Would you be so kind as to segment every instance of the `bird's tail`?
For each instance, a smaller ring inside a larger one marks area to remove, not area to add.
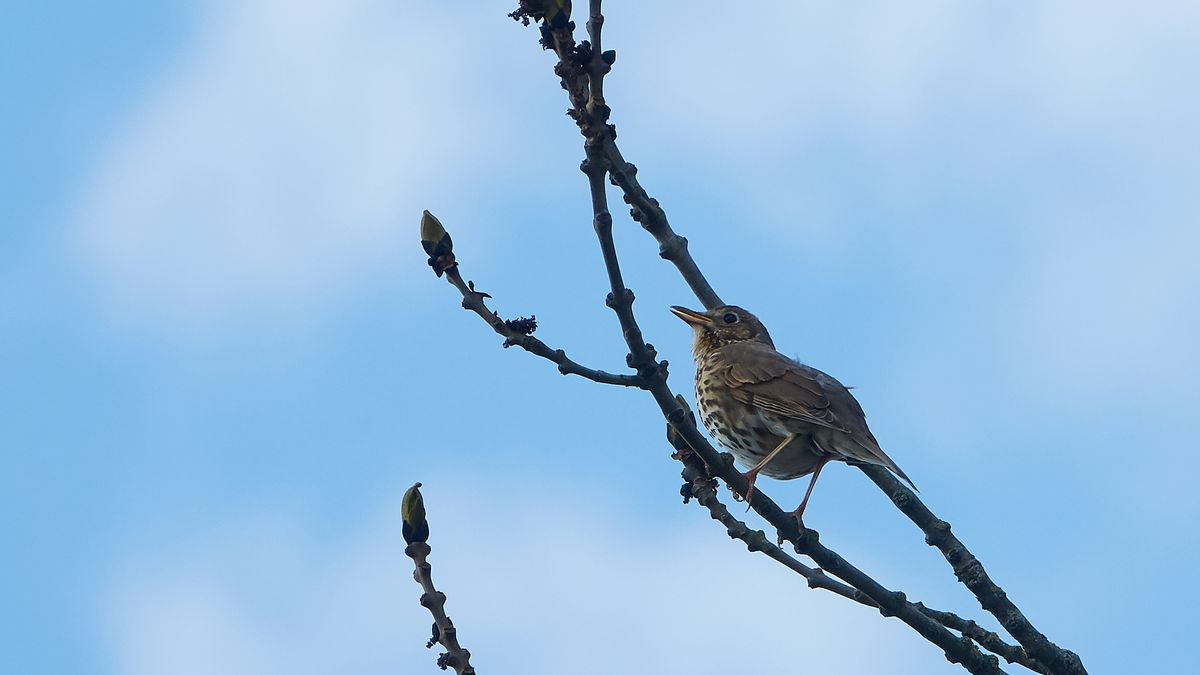
[[[889,463],[884,466],[910,486],[914,491],[919,493],[919,489],[915,485],[911,479],[893,461],[888,458]]]
[[[854,438],[852,444],[857,452],[852,451],[846,454],[851,455],[855,461],[884,467],[902,480],[915,491],[920,492],[914,483],[896,463],[887,455],[873,438],[864,439]]]

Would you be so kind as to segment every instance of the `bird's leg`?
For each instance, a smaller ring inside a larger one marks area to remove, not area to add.
[[[802,532],[805,529],[803,524],[802,517],[807,504],[816,481],[822,469],[832,458],[827,456],[819,461],[814,470],[812,479],[800,504],[793,514]]]
[[[744,499],[747,503],[749,509],[749,503],[754,491],[754,486],[758,473],[795,438],[796,434],[790,434],[757,464],[743,475],[748,483],[747,490]]]

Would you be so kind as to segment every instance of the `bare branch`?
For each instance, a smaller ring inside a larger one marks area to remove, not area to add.
[[[877,605],[882,615],[897,617],[941,649],[949,661],[960,664],[971,673],[1002,673],[996,658],[982,653],[970,639],[956,637],[938,622],[923,613],[900,592],[891,591],[848,562],[835,552],[820,544],[817,530],[801,529],[792,514],[784,511],[760,489],[755,488],[750,500],[751,507],[776,528],[779,538],[792,544],[796,552],[809,557],[822,569],[862,592]],[[719,478],[738,494],[746,494],[748,486],[743,474],[734,468],[732,455],[719,453],[699,431],[687,411],[672,397],[664,382],[652,382],[650,390],[675,432],[705,464],[709,474]]]
[[[717,496],[716,481],[709,477],[702,463],[698,461],[689,461],[682,458],[688,450],[675,453],[685,465],[682,474],[685,484],[685,502],[692,498],[710,511],[711,518],[725,525],[728,536],[741,540],[750,552],[760,552],[804,577],[810,588],[826,590],[869,607],[876,607],[875,603],[863,593],[826,575],[822,570],[805,565],[768,539],[763,531],[750,529],[746,523],[733,516]]]
[[[807,566],[770,541],[761,530],[753,530],[744,522],[735,517],[718,498],[715,481],[708,476],[699,462],[689,462],[681,458],[684,464],[683,475],[686,490],[685,499],[692,498],[709,510],[711,518],[725,525],[728,535],[744,542],[749,551],[762,553],[805,578],[810,589],[823,589],[872,608],[878,607],[868,596],[854,588],[831,578],[820,569]],[[1008,644],[996,634],[981,627],[976,622],[964,619],[953,613],[932,609],[919,602],[914,605],[929,617],[975,641],[981,646],[1013,663],[1024,666],[1039,673],[1049,673],[1045,666],[1029,658],[1022,648]]]
[[[660,243],[660,256],[674,264],[693,292],[706,308],[715,308],[724,304],[703,275],[689,253],[686,239],[673,231],[658,201],[650,197],[637,180],[635,166],[624,159],[616,145],[616,130],[608,121],[610,110],[603,99],[603,78],[617,58],[614,50],[602,51],[601,33],[604,21],[599,1],[590,0],[588,30],[590,40],[576,46],[569,22],[554,28],[545,25],[551,39],[544,45],[552,47],[559,59],[555,69],[572,104],[570,114],[575,120],[589,145],[595,145],[595,157],[603,159],[612,180],[623,191],[625,202],[631,206],[631,215]]]
[[[625,200],[632,208],[631,215],[660,242],[660,255],[675,265],[698,299],[707,309],[723,304],[688,252],[686,239],[673,232],[661,207],[637,182],[635,166],[625,160],[617,146],[615,128],[607,122],[611,111],[602,97],[603,76],[608,72],[615,57],[601,58],[600,50],[603,21],[599,0],[591,0],[588,27],[590,42],[576,48],[569,23],[553,29],[553,47],[560,60],[555,69],[571,98],[573,115],[585,138],[588,156],[584,170],[588,173],[599,233],[602,219],[611,243],[611,220],[606,201],[597,199],[597,177],[602,167],[624,194]],[[1032,656],[1063,675],[1081,675],[1086,673],[1077,655],[1052,643],[1029,622],[1019,610],[991,580],[978,562],[949,531],[949,525],[933,517],[916,496],[879,467],[862,467],[889,495],[900,494],[905,505],[893,498],[899,507],[926,531],[929,542],[939,548],[951,563],[959,579],[971,589],[985,609],[993,614]],[[632,295],[620,279],[614,252],[606,249],[603,235],[600,242],[613,284],[613,296],[622,307],[616,307],[628,342],[636,324],[632,319]],[[635,341],[630,343],[632,360],[645,359]],[[903,493],[890,490],[881,483],[880,479],[897,486]],[[928,515],[919,519],[912,514],[923,512]],[[942,529],[930,530],[935,521]],[[639,329],[634,336],[641,341]]]
[[[421,484],[417,483],[405,493],[403,512],[404,520],[405,554],[413,560],[415,565],[414,578],[423,589],[419,602],[429,610],[434,619],[433,636],[427,644],[427,648],[439,643],[448,651],[439,656],[437,663],[442,669],[451,668],[459,675],[474,675],[476,671],[470,663],[470,652],[459,645],[455,626],[445,612],[446,595],[435,588],[431,575],[431,567],[427,560],[431,550],[426,541],[429,534],[422,497],[419,491]]]
[[[631,216],[659,242],[661,257],[673,263],[698,300],[708,309],[725,305],[702,273],[689,252],[687,239],[675,233],[669,224],[665,213],[657,200],[650,197],[637,180],[637,167],[624,159],[616,143],[615,135],[602,143],[601,152],[611,168],[611,180],[623,191],[625,200],[631,207]]]
[[[871,477],[925,533],[930,544],[942,551],[960,579],[1026,648],[1006,644],[1000,637],[956,615],[909,602],[903,593],[890,591],[819,542],[818,532],[803,528],[761,491],[754,492],[750,506],[777,529],[780,543],[787,539],[796,551],[818,563],[818,569],[806,566],[737,519],[716,498],[715,484],[708,476],[720,477],[734,492],[746,494],[746,478],[733,467],[732,456],[716,451],[666,384],[667,364],[659,361],[652,345],[646,343],[632,309],[634,295],[625,285],[616,253],[605,185],[606,176],[621,189],[634,217],[660,243],[660,255],[674,264],[700,301],[709,309],[723,304],[688,252],[686,239],[673,232],[660,205],[637,182],[635,166],[625,160],[617,146],[615,128],[608,122],[610,111],[603,97],[603,81],[615,60],[615,52],[603,50],[601,0],[589,0],[588,41],[575,44],[568,2],[523,3],[513,18],[543,19],[541,43],[559,56],[555,69],[572,103],[571,114],[585,139],[586,158],[581,167],[589,182],[595,228],[610,284],[607,305],[615,311],[629,352],[627,362],[637,375],[614,375],[581,366],[532,336],[533,320],[504,321],[484,304],[486,295],[461,278],[445,230],[431,231],[438,236],[422,237],[436,273],[444,273],[462,295],[464,308],[474,311],[505,338],[505,346],[517,345],[558,364],[560,372],[580,375],[601,383],[640,387],[652,393],[678,442],[704,464],[685,464],[693,495],[710,510],[710,515],[725,524],[729,534],[805,577],[811,587],[822,588],[877,609],[885,616],[895,616],[942,649],[947,658],[974,673],[1003,673],[995,656],[982,654],[976,642],[1019,664],[1044,673],[1077,675],[1085,672],[1075,654],[1057,647],[1038,632],[990,579],[976,559],[949,532],[949,525],[935,518],[915,496],[882,470]],[[410,553],[428,577],[427,545]],[[952,634],[947,625],[963,633],[962,637]],[[422,602],[433,592],[431,581]]]
[[[646,343],[632,313],[633,292],[625,286],[618,259],[612,234],[612,216],[608,209],[605,178],[608,168],[597,152],[598,144],[613,133],[606,123],[608,109],[602,99],[603,79],[610,69],[600,53],[603,19],[600,0],[590,0],[590,17],[587,25],[594,48],[572,52],[576,73],[582,74],[584,85],[575,89],[585,93],[582,108],[576,108],[578,122],[585,135],[585,152],[587,157],[580,168],[587,175],[593,210],[593,226],[598,238],[611,290],[605,302],[616,313],[630,351],[627,361],[629,366],[637,369],[639,376],[645,384],[655,381],[665,382],[667,362],[657,363],[654,347]],[[570,23],[554,32],[556,45],[572,44]]]
[[[537,323],[531,318],[506,321],[486,306],[485,299],[492,296],[474,289],[474,283],[464,281],[451,253],[451,262],[449,266],[432,264],[436,273],[441,268],[449,283],[457,288],[463,297],[462,307],[475,313],[504,338],[503,347],[518,346],[530,353],[551,361],[558,365],[559,372],[565,375],[576,375],[598,383],[631,387],[643,387],[643,382],[638,375],[615,374],[586,367],[570,359],[563,350],[552,348],[531,334]],[[426,218],[433,218],[427,210]]]
[[[832,578],[822,570],[805,565],[769,540],[761,530],[753,530],[744,522],[735,517],[718,498],[715,481],[709,477],[699,461],[689,461],[686,450],[675,455],[684,465],[683,471],[685,503],[690,497],[709,510],[711,518],[725,525],[728,536],[743,541],[749,551],[762,553],[805,578],[809,588],[826,590],[871,608],[877,608],[876,604],[862,592]],[[982,647],[1014,663],[1040,673],[1050,673],[1043,665],[1029,658],[1022,648],[1007,643],[996,634],[983,628],[973,621],[964,619],[955,614],[926,607],[918,601],[915,606],[922,612],[939,623],[972,639]]]
[[[995,633],[985,629],[972,620],[965,619],[953,613],[929,608],[919,602],[915,604],[925,613],[949,628],[962,633],[974,640],[986,649],[999,655],[1010,663],[1021,665],[1033,671],[1047,675],[1053,675],[1053,671],[1043,664],[1029,657],[1023,648],[1005,642]]]
[[[926,543],[937,548],[951,565],[956,576],[976,597],[983,608],[994,616],[1007,631],[1022,645],[1029,656],[1046,666],[1051,673],[1067,675],[1087,675],[1080,660],[1074,652],[1057,646],[1033,626],[999,586],[993,582],[981,563],[952,532],[949,523],[936,517],[910,489],[881,467],[859,466],[861,470],[889,497],[896,507],[926,534]]]
[[[610,293],[606,302],[616,314],[629,350],[628,365],[636,368],[647,389],[653,394],[663,413],[692,450],[708,465],[710,473],[717,475],[741,494],[747,494],[745,479],[699,433],[666,383],[666,363],[657,363],[654,348],[645,342],[632,310],[633,293],[625,286],[612,236],[612,219],[607,204],[604,175],[610,168],[598,151],[599,140],[612,135],[605,121],[609,109],[596,100],[592,92],[598,91],[607,69],[593,66],[601,54],[588,48],[558,51],[574,43],[568,24],[552,30],[553,43],[561,58],[557,69],[575,105],[574,115],[584,135],[587,158],[581,167],[588,178],[593,209],[593,221],[610,283]],[[786,514],[760,491],[755,491],[752,505],[797,547],[797,551],[814,559],[819,565],[871,597],[885,615],[896,616],[943,649],[949,661],[963,664],[972,673],[1001,673],[996,657],[982,654],[970,639],[956,637],[940,624],[920,612],[899,593],[893,593],[819,543],[815,531],[799,532],[795,519]],[[600,11],[600,0],[591,0],[591,19],[588,24],[593,44],[599,43],[603,21]],[[574,81],[567,83],[568,66],[575,75]],[[588,97],[582,108],[578,105],[586,92]]]

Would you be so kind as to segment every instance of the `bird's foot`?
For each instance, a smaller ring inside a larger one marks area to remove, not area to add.
[[[801,504],[801,506],[791,513],[796,521],[798,527],[801,533],[805,530],[805,526],[803,522],[803,514],[806,504]]]
[[[743,476],[747,482],[747,486],[746,493],[740,498],[747,503],[747,511],[750,507],[750,502],[755,490],[755,483],[757,478],[758,471],[753,469],[743,474]]]

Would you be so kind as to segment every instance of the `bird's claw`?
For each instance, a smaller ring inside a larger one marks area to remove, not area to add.
[[[757,472],[752,470],[742,475],[748,483],[745,495],[740,496],[740,500],[747,502],[747,510],[749,510],[751,500],[755,491],[755,484],[757,476]]]

